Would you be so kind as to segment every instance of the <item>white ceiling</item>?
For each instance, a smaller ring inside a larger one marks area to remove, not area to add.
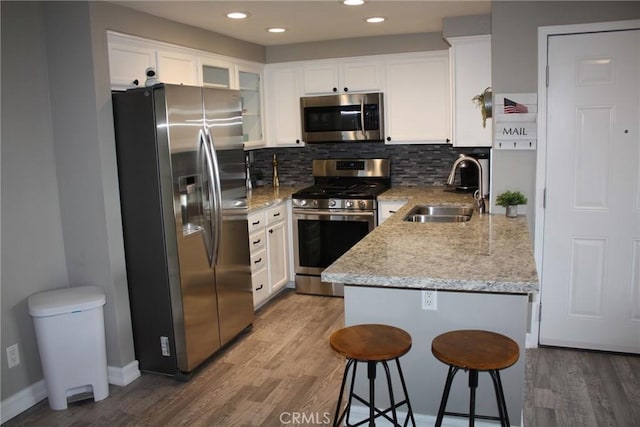
[[[266,1],[244,1],[112,1],[117,4],[171,20],[201,28],[235,38],[267,46],[348,38],[442,31],[442,18],[448,17],[491,13],[491,2],[483,0],[459,1],[455,0],[435,1],[388,1],[376,0],[368,1],[362,6],[345,6],[338,0]],[[249,18],[240,21],[228,19],[225,14],[232,11],[243,11],[249,13]],[[363,21],[365,17],[382,16],[386,18],[385,22],[378,24],[369,24]],[[287,28],[287,32],[279,34],[267,33],[266,28],[275,26]]]

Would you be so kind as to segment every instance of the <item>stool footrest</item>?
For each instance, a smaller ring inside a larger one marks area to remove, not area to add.
[[[375,414],[374,419],[381,417],[385,418],[394,425],[401,426],[401,424],[396,423],[394,424],[393,418],[388,415],[391,411],[400,407],[406,404],[409,411],[411,409],[406,399],[393,405],[383,410],[376,407],[374,409]],[[349,424],[345,418],[345,426],[350,427],[356,427],[364,424],[371,421],[369,417],[368,417],[354,424]],[[358,395],[353,393],[352,397],[365,405],[369,407],[370,403],[363,398]],[[340,414],[339,420],[342,420],[346,412],[350,408],[345,407],[341,415]],[[410,413],[408,411],[405,421],[404,426],[408,425],[408,421],[410,418]]]
[[[501,418],[497,416],[493,416],[481,415],[474,414],[474,418],[490,420],[494,420],[501,421]],[[448,412],[444,412],[443,415],[446,416],[452,416],[469,418],[469,413]]]

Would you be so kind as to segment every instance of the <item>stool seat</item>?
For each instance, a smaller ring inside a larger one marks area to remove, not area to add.
[[[440,361],[447,364],[449,368],[441,401],[434,427],[441,427],[445,415],[469,418],[469,427],[474,427],[476,418],[500,421],[501,427],[509,427],[510,423],[500,375],[500,370],[510,367],[518,361],[519,355],[519,348],[516,342],[506,336],[493,332],[481,330],[457,330],[441,334],[432,340],[432,353]],[[478,386],[478,372],[488,372],[493,382],[499,416],[477,415],[475,411],[476,390]],[[446,411],[448,399],[452,383],[456,374],[461,369],[468,371],[469,403],[469,413],[450,412]]]
[[[343,328],[336,331],[329,337],[330,345],[333,350],[347,359],[333,422],[334,427],[341,426],[344,419],[344,425],[348,427],[354,427],[366,424],[374,427],[376,419],[383,418],[394,426],[401,427],[406,427],[410,420],[415,427],[415,421],[401,367],[398,359],[411,349],[412,343],[411,335],[402,329],[388,325],[374,324],[361,324]],[[378,364],[382,365],[385,374],[388,391],[389,406],[385,409],[381,409],[376,404],[376,372]],[[368,384],[368,400],[360,395],[354,392],[357,366],[360,362],[366,364]],[[350,418],[353,399],[364,404],[369,408],[369,417],[351,425]],[[391,375],[388,362],[394,361],[404,397],[399,403],[395,400]],[[399,424],[397,409],[402,406],[406,406],[407,412],[404,424]],[[347,377],[351,370],[351,380],[346,404],[341,411],[342,402],[347,383]]]
[[[383,361],[395,359],[405,354],[410,350],[412,343],[411,337],[406,331],[392,326],[376,324],[363,324],[346,327],[335,332],[330,337],[330,345],[333,350],[349,359],[354,359],[360,361]]]
[[[494,332],[479,330],[459,330],[445,333],[436,337],[432,342],[432,352],[437,359],[446,364],[456,366],[463,369],[470,369],[482,371],[506,369],[516,363],[519,357],[519,348],[516,342],[505,336]]]

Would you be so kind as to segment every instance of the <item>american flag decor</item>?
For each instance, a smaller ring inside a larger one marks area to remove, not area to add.
[[[524,105],[518,103],[507,98],[504,98],[504,113],[506,114],[519,113],[528,113],[528,108]]]

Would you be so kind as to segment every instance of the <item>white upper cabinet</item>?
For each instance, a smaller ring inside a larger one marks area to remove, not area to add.
[[[387,61],[385,97],[385,108],[386,136],[387,144],[414,144],[445,143],[449,141],[450,127],[449,59],[447,51],[435,51],[412,54],[406,54],[390,56]]]
[[[264,146],[264,140],[263,131],[264,127],[263,84],[263,71],[262,67],[255,67],[244,64],[239,64],[236,66],[237,72],[237,89],[240,90],[242,102],[243,124],[243,139],[245,143],[245,148],[250,148]]]
[[[301,136],[300,91],[300,78],[302,67],[298,65],[288,65],[276,64],[265,66],[265,79],[267,127],[267,146],[279,146],[283,147],[304,146]]]
[[[202,83],[202,86],[208,87],[227,88],[231,88],[235,86],[235,70],[234,65],[231,61],[226,61],[213,57],[206,56],[198,58],[198,70],[201,75],[200,79]]]
[[[109,56],[109,66],[112,89],[117,90],[124,90],[136,87],[144,87],[146,78],[145,70],[150,67],[156,68],[156,51],[148,46],[131,42],[117,37],[110,37],[108,46]]]
[[[170,84],[199,85],[197,57],[191,54],[174,51],[168,51],[160,50],[157,54],[157,71],[159,81]]]
[[[453,128],[452,137],[453,145],[459,147],[490,147],[492,143],[492,119],[486,120],[486,127],[483,128],[481,110],[472,100],[475,96],[482,94],[485,89],[491,86],[491,35],[486,35],[476,36],[454,37],[446,39],[451,46],[450,51],[452,89],[451,94],[453,102]]]
[[[340,60],[324,61],[312,61],[306,62],[303,69],[304,77],[304,94],[309,95],[354,92],[376,92],[382,90],[384,63],[382,60],[361,59],[351,59],[347,61]]]

